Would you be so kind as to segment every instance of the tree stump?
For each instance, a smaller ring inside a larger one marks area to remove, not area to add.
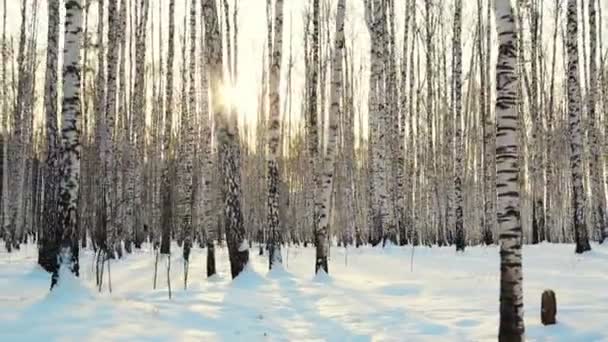
[[[557,311],[556,302],[556,298],[555,294],[553,290],[547,289],[542,293],[541,302],[541,321],[543,325],[550,325],[556,323],[556,315]]]

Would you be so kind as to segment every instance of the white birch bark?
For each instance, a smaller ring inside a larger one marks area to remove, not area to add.
[[[116,158],[116,147],[113,140],[115,132],[116,108],[117,80],[118,52],[118,44],[117,33],[118,29],[117,0],[109,0],[108,5],[108,39],[107,62],[107,85],[105,105],[104,111],[105,115],[105,122],[102,137],[102,141],[101,145],[104,150],[104,167],[105,171],[104,180],[104,200],[106,213],[107,237],[107,247],[112,256],[117,247],[118,235],[116,220],[116,213],[118,208],[115,204],[114,187],[117,184],[115,175],[117,171],[115,165],[118,158]]]
[[[202,61],[201,86],[201,111],[202,115],[201,122],[202,130],[201,134],[202,166],[201,192],[203,208],[203,228],[205,232],[207,251],[207,276],[210,277],[216,273],[215,261],[214,240],[216,238],[214,222],[215,215],[213,202],[214,196],[213,179],[212,175],[215,169],[211,136],[213,135],[211,121],[209,114],[209,81],[208,58],[204,56]],[[205,42],[201,41],[202,50],[205,56],[207,55],[207,47]],[[201,11],[204,13],[205,2],[201,0]]]
[[[144,238],[140,230],[146,220],[142,218],[143,208],[143,204],[144,184],[142,179],[144,175],[144,169],[142,163],[144,159],[145,139],[146,98],[145,73],[147,26],[149,7],[149,0],[140,0],[138,7],[138,17],[135,29],[135,43],[136,47],[135,58],[136,62],[135,67],[135,83],[131,94],[132,106],[131,119],[132,123],[133,141],[131,144],[134,147],[132,165],[127,175],[127,196],[131,196],[132,200],[129,204],[134,217],[134,223],[133,240],[137,248],[139,248]],[[151,157],[147,160],[150,164]]]
[[[398,198],[397,201],[397,221],[399,228],[400,240],[400,244],[405,244],[407,237],[407,226],[409,221],[406,209],[406,199],[411,188],[409,180],[406,180],[406,124],[408,117],[408,94],[407,90],[408,62],[409,34],[409,30],[411,14],[411,0],[406,0],[405,24],[403,51],[401,67],[401,96],[398,138],[398,143],[397,172],[396,181]]]
[[[371,41],[371,66],[369,104],[369,126],[370,138],[369,142],[371,150],[371,178],[370,182],[371,202],[371,224],[372,244],[376,245],[386,238],[388,233],[394,231],[392,223],[394,216],[390,211],[391,207],[387,185],[389,171],[387,160],[388,119],[389,120],[384,93],[384,67],[387,63],[385,58],[386,18],[385,3],[381,0],[365,0],[366,19]]]
[[[308,98],[307,105],[307,134],[308,152],[310,175],[310,189],[308,189],[309,203],[312,207],[312,230],[316,232],[317,218],[318,215],[315,203],[318,196],[318,183],[319,179],[318,170],[319,141],[318,124],[318,83],[319,77],[318,73],[319,57],[319,43],[320,7],[319,0],[313,0],[312,7],[313,12],[312,19],[313,30],[312,35],[312,59],[311,64],[307,66],[309,77],[307,93]]]
[[[59,195],[59,213],[61,220],[60,228],[61,246],[59,262],[62,267],[68,268],[74,275],[79,276],[77,210],[80,176],[80,154],[81,150],[79,129],[80,125],[81,109],[80,79],[81,68],[80,51],[82,36],[82,11],[81,0],[66,0],[65,39],[63,55],[63,83],[62,122],[61,179]],[[52,286],[57,283],[59,275],[58,270],[53,273]]]
[[[517,87],[518,83],[517,66],[516,33],[515,20],[510,0],[495,0],[495,13],[499,44],[499,52],[496,69],[496,88],[497,92],[496,107],[497,129],[496,139],[497,219],[499,232],[501,263],[499,341],[524,341],[522,257],[521,253],[522,231],[520,211],[519,176],[519,127],[517,111]]]
[[[190,42],[188,79],[189,83],[188,94],[189,101],[187,110],[182,112],[181,125],[180,129],[182,138],[180,148],[180,179],[181,189],[179,202],[180,210],[181,227],[184,235],[183,250],[184,261],[188,262],[192,243],[193,217],[194,206],[193,169],[195,154],[195,119],[198,115],[196,111],[196,86],[195,82],[196,62],[196,0],[192,0],[190,8],[190,21],[189,34]]]
[[[345,41],[344,34],[345,0],[338,0],[336,19],[336,32],[334,40],[334,46],[331,63],[332,67],[330,91],[330,107],[328,123],[327,152],[323,158],[322,171],[320,174],[319,192],[320,196],[316,200],[315,206],[318,213],[315,235],[316,249],[316,253],[315,272],[328,272],[329,233],[330,211],[337,151],[338,118],[343,114],[343,107],[341,103],[343,92],[342,76],[343,70],[343,53]]]
[[[588,91],[588,118],[590,125],[589,130],[591,150],[591,155],[589,168],[591,175],[591,210],[593,218],[593,223],[592,232],[596,234],[602,242],[605,237],[605,232],[607,232],[606,213],[606,200],[604,195],[603,174],[603,170],[601,156],[601,150],[600,133],[598,125],[599,121],[597,117],[597,95],[598,91],[597,60],[597,25],[595,0],[589,0],[589,18],[590,56],[589,65],[590,87]]]
[[[175,14],[175,0],[170,0],[169,5],[169,22],[168,41],[167,64],[167,74],[165,88],[166,98],[163,143],[163,162],[161,180],[161,189],[160,187],[162,201],[161,208],[161,241],[160,252],[163,254],[170,254],[170,243],[173,220],[172,209],[172,183],[170,179],[173,168],[172,138],[173,132],[173,86],[174,88],[173,79],[174,48]]]
[[[278,161],[281,152],[279,149],[279,141],[281,137],[280,108],[280,83],[282,56],[283,16],[283,0],[276,0],[275,4],[274,19],[274,36],[272,56],[270,67],[269,87],[270,91],[269,96],[270,107],[268,148],[269,150],[267,164],[268,189],[267,208],[267,222],[270,235],[269,244],[269,268],[282,263],[281,248],[282,241],[279,216],[280,186],[280,173]]]
[[[578,32],[577,5],[577,0],[568,0],[567,5],[567,73],[568,107],[570,146],[571,151],[570,160],[570,164],[572,176],[572,208],[574,216],[573,224],[576,246],[576,253],[581,253],[591,250],[589,243],[587,228],[585,224],[584,213],[586,195],[584,191],[583,180],[583,134],[581,124],[581,92],[579,78]]]
[[[454,174],[455,224],[455,242],[457,251],[464,251],[465,247],[465,235],[463,223],[463,199],[462,178],[465,170],[463,160],[464,153],[463,149],[462,108],[462,56],[461,35],[462,19],[461,15],[462,11],[462,0],[456,0],[455,6],[454,25],[453,48],[453,59],[454,63],[453,68],[454,100],[455,130],[455,170]]]
[[[221,88],[224,84],[223,74],[222,46],[215,0],[203,0],[203,15],[205,19],[205,35],[207,39],[207,64],[210,75],[212,106],[213,115],[218,125],[218,134],[217,138],[219,146],[221,169],[224,188],[224,217],[232,278],[236,277],[243,271],[249,260],[249,247],[245,237],[241,207],[240,160],[240,150],[238,138],[238,132],[235,118],[231,118],[225,105],[219,100]]]
[[[57,247],[53,238],[57,223],[58,157],[59,147],[57,133],[57,88],[59,29],[59,0],[49,0],[47,4],[48,18],[46,71],[45,80],[45,95],[44,100],[47,149],[46,162],[44,173],[44,188],[43,221],[44,226],[39,237],[39,264],[48,271],[52,272],[56,266],[55,256],[52,250]]]

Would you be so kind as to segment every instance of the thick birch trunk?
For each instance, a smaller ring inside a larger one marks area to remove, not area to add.
[[[516,33],[515,20],[510,0],[496,0],[495,5],[495,12],[499,44],[499,52],[496,70],[496,88],[497,92],[496,107],[497,129],[496,139],[497,183],[496,191],[497,199],[497,219],[499,232],[501,263],[499,341],[524,341],[522,269],[521,262],[522,229],[520,216],[519,171],[519,128],[517,110],[517,86],[518,82],[517,67]]]
[[[81,150],[79,129],[81,112],[80,77],[81,70],[80,51],[82,36],[82,11],[81,0],[66,0],[65,5],[66,10],[65,33],[65,41],[63,59],[63,86],[62,119],[61,181],[59,192],[59,214],[61,222],[57,236],[60,242],[61,250],[58,259],[60,266],[70,270],[77,277],[79,273],[79,256],[77,216],[77,209],[80,178],[80,154]],[[51,288],[59,281],[59,269],[53,272]]]

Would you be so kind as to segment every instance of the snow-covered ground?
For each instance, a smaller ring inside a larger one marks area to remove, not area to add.
[[[48,294],[49,276],[36,266],[36,249],[30,245],[10,255],[0,251],[0,341],[215,341],[466,341],[496,341],[498,318],[499,262],[497,247],[474,247],[459,255],[452,248],[415,248],[412,270],[411,247],[343,249],[331,248],[330,277],[313,277],[314,249],[292,247],[283,249],[284,270],[267,272],[267,258],[257,256],[257,248],[251,251],[252,264],[245,273],[234,281],[230,280],[226,249],[218,248],[218,275],[210,280],[205,277],[205,250],[193,249],[188,290],[183,289],[183,269],[180,249],[175,248],[171,266],[173,298],[169,301],[166,286],[166,259],[160,262],[157,290],[153,290],[154,254],[147,248],[111,265],[112,294],[96,292],[91,251],[85,251],[81,257],[81,280],[64,281],[58,289]],[[542,245],[526,246],[524,251],[525,311],[526,334],[529,341],[608,341],[608,246],[593,245],[593,252],[576,257],[573,245]],[[547,288],[555,289],[558,305],[558,325],[545,327],[540,324],[540,293]]]

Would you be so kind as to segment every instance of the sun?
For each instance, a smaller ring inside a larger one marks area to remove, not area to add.
[[[251,102],[250,93],[245,91],[246,88],[233,84],[226,84],[220,88],[220,104],[229,110],[234,109],[242,121],[250,124],[256,120],[256,113],[254,109],[257,104]]]
[[[231,84],[226,84],[221,87],[220,92],[220,98],[221,104],[227,108],[231,108],[236,106],[236,109],[240,111],[239,105],[240,101],[238,101],[239,96],[239,92],[236,86]]]

